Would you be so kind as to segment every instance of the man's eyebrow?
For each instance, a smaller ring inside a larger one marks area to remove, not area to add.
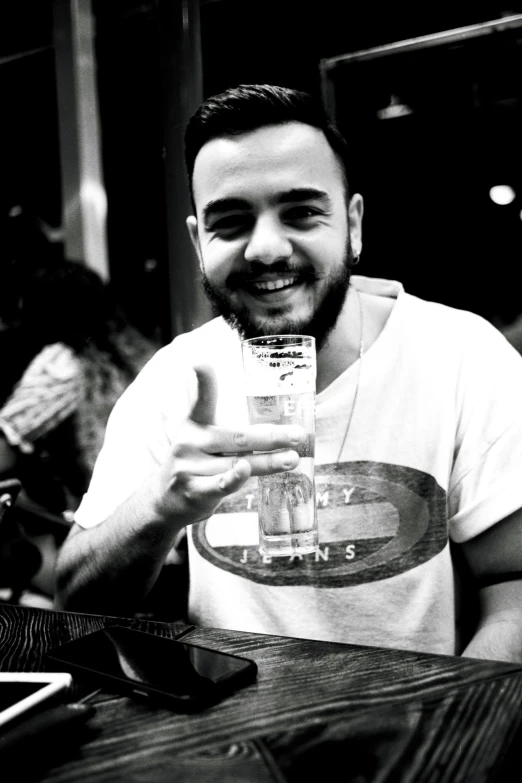
[[[331,203],[330,196],[324,191],[314,188],[296,188],[281,193],[277,196],[276,203],[284,203],[305,201],[314,200],[320,200],[324,202]]]
[[[252,205],[246,200],[238,198],[229,197],[209,201],[202,210],[203,220],[206,225],[211,218],[230,211],[244,211],[252,209]],[[320,200],[330,205],[331,199],[326,192],[316,188],[295,188],[277,194],[274,198],[274,203],[278,204],[298,202],[314,200]]]

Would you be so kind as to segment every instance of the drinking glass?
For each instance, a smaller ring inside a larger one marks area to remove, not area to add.
[[[316,364],[315,338],[303,335],[271,335],[242,341],[242,352],[250,423],[298,424],[304,428],[307,437],[297,448],[300,459],[298,466],[292,470],[258,478],[259,545],[261,553],[273,556],[313,553],[318,550],[318,533],[316,509],[314,473]]]

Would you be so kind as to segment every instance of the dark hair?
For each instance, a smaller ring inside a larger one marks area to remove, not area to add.
[[[37,268],[24,279],[20,292],[21,297],[16,324],[1,332],[0,349],[3,357],[8,356],[8,366],[2,374],[0,385],[0,404],[8,395],[32,359],[47,345],[60,342],[70,346],[79,356],[91,343],[106,352],[120,368],[123,364],[113,345],[112,335],[115,329],[121,327],[122,317],[112,299],[112,292],[95,271],[81,263],[64,259],[57,259]]]
[[[192,180],[195,161],[200,150],[206,143],[215,138],[228,135],[237,135],[269,125],[298,122],[310,125],[322,131],[339,162],[343,173],[346,193],[348,199],[348,158],[346,141],[339,131],[329,118],[320,100],[308,93],[273,85],[243,84],[205,100],[191,118],[185,131],[185,159],[192,202],[194,207]]]
[[[62,260],[37,269],[27,280],[22,293],[22,321],[26,329],[39,336],[42,345],[61,341],[80,352],[89,340],[96,339],[105,332],[108,314],[108,301],[104,283],[96,272],[79,262]]]

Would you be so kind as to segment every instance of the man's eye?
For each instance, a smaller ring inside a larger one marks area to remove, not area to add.
[[[251,218],[247,215],[232,215],[221,218],[212,224],[211,229],[214,233],[226,235],[233,235],[247,229],[251,223]]]
[[[286,211],[284,216],[286,220],[293,221],[305,221],[318,216],[320,213],[317,209],[307,206],[298,206],[290,209]]]

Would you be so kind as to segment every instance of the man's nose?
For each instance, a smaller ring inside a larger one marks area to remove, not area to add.
[[[292,255],[293,249],[291,243],[286,235],[284,227],[278,220],[270,217],[265,217],[257,220],[244,253],[245,260],[249,262],[257,261],[266,264],[270,264],[287,259]]]

